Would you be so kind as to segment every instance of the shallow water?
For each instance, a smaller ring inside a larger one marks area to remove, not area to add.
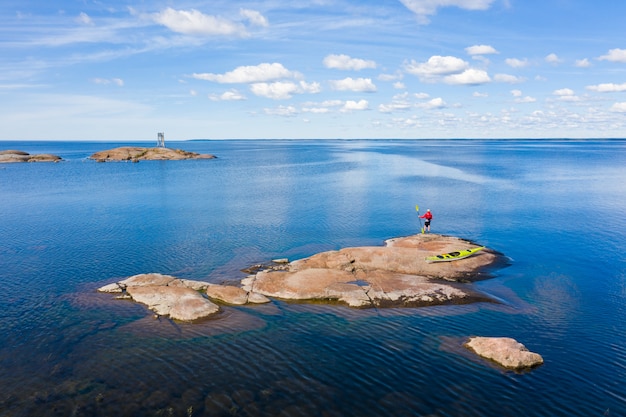
[[[0,148],[63,156],[62,164],[0,164],[0,284],[0,416],[72,415],[91,416],[179,415],[184,416],[467,416],[626,415],[626,261],[621,250],[626,237],[626,141],[370,141],[271,141],[193,141],[167,144],[171,147],[218,155],[218,160],[97,163],[86,158],[92,153],[121,143],[0,142]],[[512,264],[476,286],[502,303],[408,309],[358,310],[337,306],[276,302],[261,306],[227,307],[214,319],[191,325],[153,318],[143,306],[94,292],[100,286],[137,273],[154,272],[214,282],[235,282],[245,276],[241,269],[276,258],[297,259],[317,252],[349,246],[381,245],[385,239],[419,232],[416,205],[434,212],[432,232],[455,235],[485,245],[509,256]],[[470,335],[513,337],[544,357],[545,365],[526,373],[507,372],[466,352],[460,345]]]

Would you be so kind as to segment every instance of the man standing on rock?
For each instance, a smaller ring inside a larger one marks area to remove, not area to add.
[[[431,212],[428,208],[425,214],[418,217],[423,218],[425,219],[424,226],[424,230],[430,232],[430,224],[433,217]]]

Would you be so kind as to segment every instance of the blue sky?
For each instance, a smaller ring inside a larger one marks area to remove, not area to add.
[[[0,28],[0,140],[156,140],[156,133],[163,130],[168,140],[250,138],[582,138],[626,137],[626,1],[601,0],[346,0],[234,1],[4,0],[0,6],[3,24]]]

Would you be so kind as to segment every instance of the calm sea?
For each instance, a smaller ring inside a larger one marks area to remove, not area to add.
[[[217,155],[217,160],[98,163],[87,159],[93,152],[129,144],[93,142],[0,142],[0,148],[58,154],[63,163],[0,164],[0,416],[499,416],[626,416],[626,140],[432,141],[383,140],[309,141],[266,140],[168,142],[169,147]],[[97,293],[95,288],[135,274],[155,272],[217,283],[234,283],[245,276],[241,269],[277,258],[295,259],[348,246],[381,245],[385,239],[420,232],[415,206],[434,212],[432,231],[475,241],[510,256],[510,265],[475,286],[501,303],[409,309],[351,309],[346,307],[276,301],[262,306],[223,307],[217,318],[193,325],[154,318],[142,305]],[[545,365],[525,373],[507,372],[466,352],[460,345],[471,335],[513,337],[544,357]]]

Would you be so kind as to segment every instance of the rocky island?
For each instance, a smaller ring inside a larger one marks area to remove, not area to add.
[[[48,154],[38,154],[32,155],[26,152],[18,150],[4,150],[0,152],[0,163],[6,163],[29,162],[57,162],[62,161],[62,158],[56,155]]]
[[[346,305],[356,308],[412,307],[494,301],[472,288],[471,282],[485,278],[485,270],[499,261],[504,257],[487,248],[470,257],[450,262],[428,263],[425,258],[432,255],[477,247],[473,243],[454,237],[432,234],[420,234],[412,236],[390,239],[382,247],[357,247],[319,253],[310,257],[290,262],[283,260],[264,266],[257,266],[254,272],[242,279],[240,287],[211,284],[207,282],[186,280],[155,273],[137,275],[100,288],[99,292],[116,292],[145,304],[159,315],[167,315],[176,320],[191,321],[217,313],[219,309],[207,304],[212,298],[227,304],[239,304],[269,302],[270,298]],[[181,314],[187,301],[191,308]],[[193,298],[191,292],[197,293]]]
[[[116,161],[128,161],[137,162],[143,160],[176,160],[199,159],[213,159],[217,157],[209,154],[200,154],[183,150],[160,147],[136,147],[126,146],[97,152],[88,157],[99,162]]]

